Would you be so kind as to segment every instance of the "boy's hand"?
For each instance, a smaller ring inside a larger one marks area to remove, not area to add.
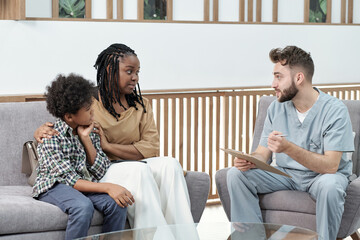
[[[123,208],[129,206],[127,205],[132,205],[135,201],[133,195],[125,188],[119,185],[110,183],[105,183],[108,185],[107,188],[108,189],[107,192],[109,196],[113,198],[118,205]]]
[[[46,123],[42,125],[38,128],[36,130],[34,134],[34,136],[35,140],[39,143],[43,143],[43,139],[46,138],[50,138],[55,135],[57,135],[60,133],[54,129],[53,128],[54,124],[50,122],[46,122]]]
[[[94,122],[92,123],[91,124],[87,126],[83,126],[79,125],[77,128],[77,132],[80,138],[84,137],[88,137],[89,135],[92,131],[94,127]]]

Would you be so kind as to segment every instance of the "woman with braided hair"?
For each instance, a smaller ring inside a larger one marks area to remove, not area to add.
[[[96,61],[98,94],[95,98],[92,105],[94,113],[96,131],[100,136],[102,149],[113,162],[100,182],[108,182],[118,184],[130,191],[135,200],[134,204],[126,194],[118,201],[128,208],[128,217],[131,228],[151,227],[169,224],[178,224],[193,223],[188,192],[182,169],[178,161],[170,157],[159,157],[159,137],[155,123],[151,106],[149,100],[141,96],[139,81],[140,62],[134,50],[123,44],[113,44],[100,53]],[[34,137],[39,141],[45,137],[51,137],[55,132],[47,122],[35,131]]]

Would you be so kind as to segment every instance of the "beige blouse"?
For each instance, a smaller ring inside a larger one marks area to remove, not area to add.
[[[98,100],[94,99],[93,104],[94,114],[94,118],[102,127],[107,140],[111,143],[115,143],[125,145],[129,145],[131,144],[146,158],[159,156],[159,136],[154,119],[152,109],[149,100],[145,98],[143,98],[145,109],[146,107],[146,113],[144,113],[143,108],[140,104],[136,103],[138,110],[133,107],[128,108],[126,111],[122,112],[118,120],[109,113]],[[119,159],[120,158],[108,153],[107,154],[110,160]]]

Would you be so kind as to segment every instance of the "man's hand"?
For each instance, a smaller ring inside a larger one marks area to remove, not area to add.
[[[255,164],[243,159],[238,159],[240,158],[235,157],[234,161],[234,165],[237,169],[242,171],[246,171],[252,168],[256,168]]]
[[[46,138],[50,138],[55,135],[58,135],[59,133],[59,132],[53,129],[54,124],[50,122],[46,122],[46,123],[42,125],[35,131],[34,136],[35,140],[39,143],[43,143],[43,139]]]
[[[121,207],[127,207],[128,205],[132,205],[135,201],[133,195],[125,188],[119,185],[110,183],[103,183],[107,185],[107,192],[110,197],[114,199],[117,204]]]
[[[274,131],[269,135],[268,140],[268,149],[273,152],[277,153],[281,153],[283,152],[289,147],[290,143],[290,142],[286,140],[286,139],[281,132],[275,131]],[[278,136],[281,135],[283,136]]]

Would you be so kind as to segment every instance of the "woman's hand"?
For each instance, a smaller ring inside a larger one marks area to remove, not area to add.
[[[50,122],[46,122],[46,123],[42,125],[35,131],[34,136],[35,140],[39,143],[43,143],[43,139],[46,138],[50,138],[55,135],[57,135],[60,133],[54,129],[53,128],[54,124]]]
[[[98,133],[100,137],[100,141],[101,147],[103,150],[106,150],[109,144],[109,143],[100,124],[96,122],[94,122],[94,127],[93,132]]]

